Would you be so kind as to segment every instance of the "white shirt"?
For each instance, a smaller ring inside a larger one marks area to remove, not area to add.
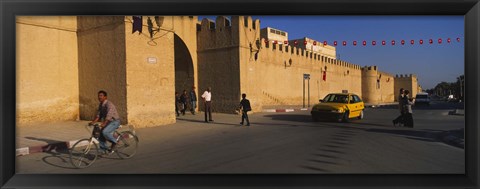
[[[207,101],[211,101],[211,92],[205,91],[202,96],[202,98],[203,98]]]

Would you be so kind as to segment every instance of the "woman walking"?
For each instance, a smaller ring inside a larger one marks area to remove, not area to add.
[[[414,99],[409,97],[409,93],[411,93],[407,90],[405,90],[404,100],[405,110],[405,126],[408,127],[413,128],[414,124],[413,119],[413,115],[412,106],[414,103]]]

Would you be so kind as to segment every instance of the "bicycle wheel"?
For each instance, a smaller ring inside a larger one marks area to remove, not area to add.
[[[77,141],[70,149],[70,157],[72,165],[77,168],[85,168],[91,166],[97,158],[97,157],[99,153],[97,144],[93,142],[91,144],[89,139],[84,139]]]
[[[115,151],[119,157],[123,159],[127,159],[132,157],[136,154],[138,143],[138,139],[136,135],[129,131],[124,131],[122,132],[121,132],[116,146]]]

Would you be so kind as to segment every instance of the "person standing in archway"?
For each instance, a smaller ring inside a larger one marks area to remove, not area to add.
[[[181,111],[182,115],[185,115],[185,113],[187,109],[187,102],[189,101],[188,98],[187,91],[185,90],[184,89],[180,97],[180,101],[182,105],[182,109]]]
[[[191,111],[192,115],[195,115],[196,106],[197,100],[197,96],[195,90],[195,86],[192,86],[192,88],[190,92],[190,99]]]
[[[202,98],[204,102],[205,108],[205,122],[213,122],[211,111],[211,87],[208,87],[206,91],[203,93]],[[208,114],[208,118],[210,119],[207,119],[207,112]]]

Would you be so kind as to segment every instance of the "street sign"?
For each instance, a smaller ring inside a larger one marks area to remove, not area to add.
[[[306,79],[310,79],[310,74],[303,74],[303,78]]]

